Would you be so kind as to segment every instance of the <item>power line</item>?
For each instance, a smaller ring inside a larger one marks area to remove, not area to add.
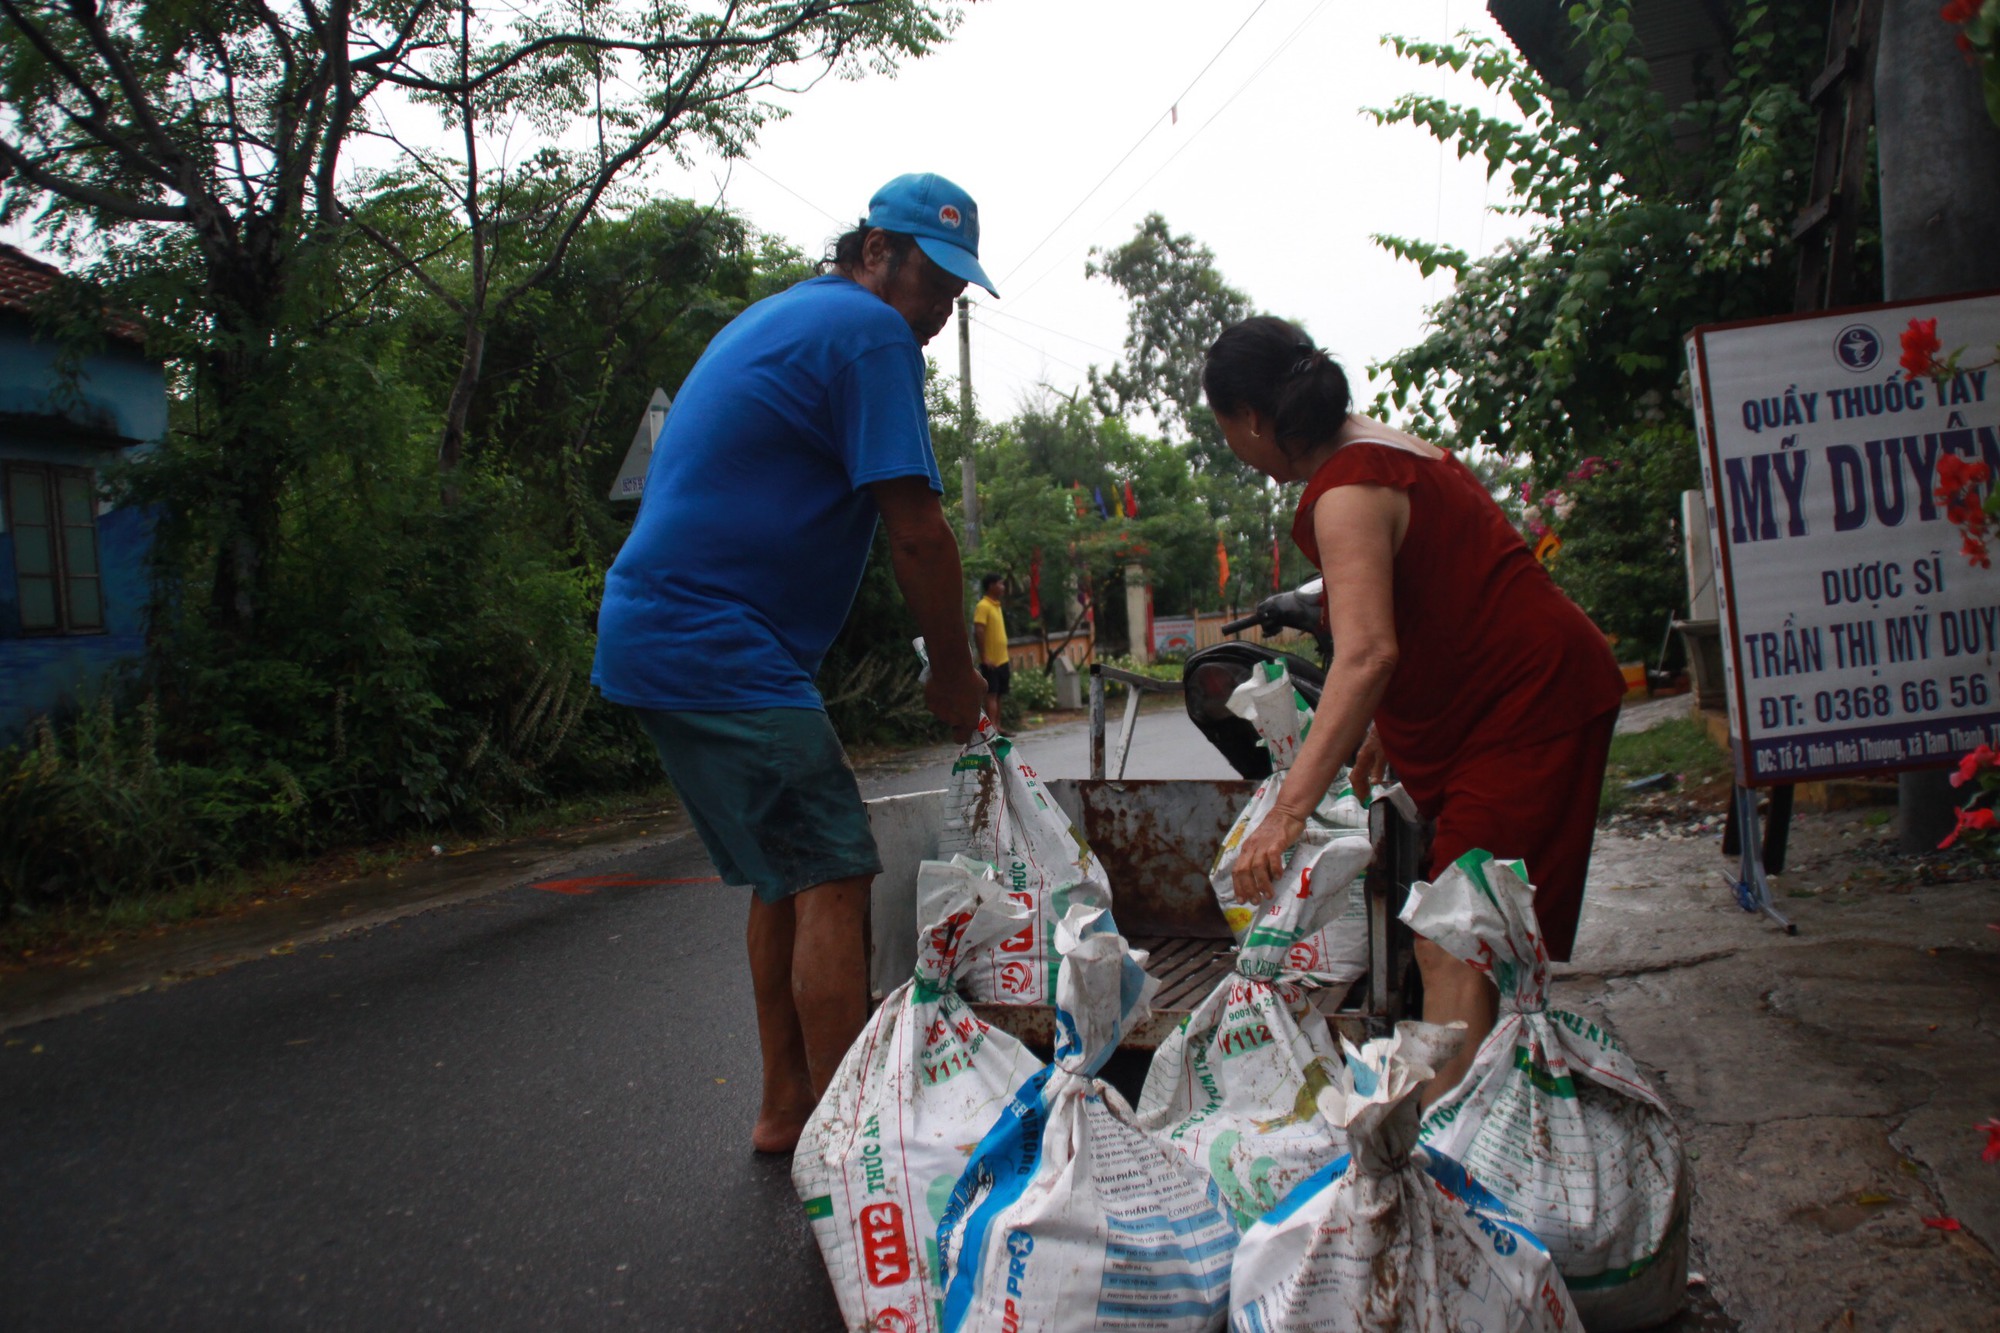
[[[1176,118],[1178,102],[1187,96],[1240,34],[1269,1],[1259,0],[1258,4],[1175,99],[1168,109],[1153,120],[1131,146],[1077,202],[1000,280],[1000,285],[1006,285],[1061,229],[1117,172],[1161,125]]]
[[[852,222],[847,222],[791,188],[746,158],[733,159],[808,206],[843,228],[851,226]]]
[[[1087,369],[1052,353],[1037,345],[990,324],[983,319],[973,321],[989,332],[1030,349],[1047,359],[1052,360],[1071,369],[1085,374],[1089,373]]]
[[[988,314],[1001,316],[1039,330],[1115,356],[1120,354],[1118,350],[1036,322],[1014,314],[998,306],[980,303],[975,303],[974,308]]]
[[[1121,211],[1176,160],[1208,128],[1214,124],[1242,94],[1282,55],[1304,30],[1325,8],[1328,0],[1321,1],[1201,126],[1197,129],[1156,169],[1091,229],[1093,233]],[[1017,303],[1055,271],[1074,254],[1077,247],[1073,246],[1060,258],[1011,299]]]

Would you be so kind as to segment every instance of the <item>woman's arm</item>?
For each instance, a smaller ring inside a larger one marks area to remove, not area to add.
[[[1313,519],[1322,559],[1329,620],[1335,651],[1311,730],[1270,814],[1245,840],[1235,868],[1236,895],[1250,903],[1264,902],[1283,869],[1283,857],[1304,830],[1306,818],[1325,796],[1346,757],[1356,752],[1399,660],[1393,615],[1393,561],[1410,516],[1407,494],[1386,486],[1356,485],[1330,489],[1316,503]]]

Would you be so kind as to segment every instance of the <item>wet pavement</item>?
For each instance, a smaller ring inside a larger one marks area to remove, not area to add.
[[[835,1329],[839,1323],[785,1167],[746,1149],[756,1094],[755,1042],[741,957],[742,899],[721,887],[684,826],[660,819],[593,846],[587,837],[440,859],[348,893],[330,892],[96,957],[64,977],[0,977],[0,1254],[0,1324],[10,1329]],[[1696,1160],[1695,1260],[1719,1303],[1682,1328],[1967,1330],[2000,1327],[2000,1163],[1982,1163],[1977,1123],[2000,1115],[2000,891],[1993,883],[1915,884],[1869,812],[1800,816],[1780,894],[1802,931],[1790,938],[1733,906],[1714,836],[1600,834],[1577,959],[1559,982],[1558,1002],[1609,1018],[1675,1107]],[[1227,776],[1185,720],[1168,711],[1143,717],[1132,776]],[[1023,737],[1023,751],[1045,776],[1082,776],[1087,760],[1085,728],[1077,722]],[[863,774],[869,796],[941,786],[948,747]]]

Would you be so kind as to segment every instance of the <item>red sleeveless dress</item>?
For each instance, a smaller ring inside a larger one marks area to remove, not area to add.
[[[1339,572],[1321,566],[1312,513],[1324,492],[1346,485],[1381,485],[1407,493],[1411,520],[1392,567],[1392,602],[1399,661],[1373,721],[1385,752],[1412,797],[1437,824],[1428,871],[1433,877],[1472,847],[1524,861],[1536,890],[1536,910],[1552,958],[1567,960],[1574,941],[1609,743],[1625,683],[1603,635],[1552,581],[1473,473],[1455,458],[1430,459],[1384,443],[1357,440],[1339,449],[1310,479],[1292,529],[1296,544],[1327,576],[1330,603],[1339,596]]]

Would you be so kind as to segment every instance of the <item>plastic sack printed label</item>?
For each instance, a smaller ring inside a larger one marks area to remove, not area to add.
[[[1316,1095],[1339,1075],[1342,1057],[1325,1021],[1310,1009],[1309,991],[1319,984],[1321,959],[1300,950],[1300,942],[1316,936],[1329,916],[1350,910],[1352,890],[1373,856],[1367,837],[1309,830],[1273,897],[1261,908],[1241,907],[1229,916],[1239,938],[1234,969],[1159,1046],[1137,1107],[1140,1126],[1175,1147],[1212,1179],[1240,1225],[1245,1227],[1278,1203],[1293,1186],[1344,1151],[1345,1137],[1318,1113]]]
[[[1668,1110],[1611,1033],[1569,1012],[1547,1009],[1548,959],[1533,912],[1533,892],[1524,865],[1475,850],[1460,858],[1432,883],[1413,886],[1402,916],[1410,927],[1488,976],[1499,991],[1500,1020],[1481,1045],[1465,1078],[1432,1106],[1421,1129],[1426,1142],[1459,1160],[1549,1246],[1587,1328],[1599,1333],[1652,1327],[1672,1317],[1684,1302],[1687,1260],[1687,1204],[1682,1145]]]
[[[1111,891],[1085,840],[1033,771],[982,716],[980,726],[955,763],[948,788],[940,855],[959,855],[993,864],[1008,895],[1029,910],[1020,930],[971,952],[959,970],[964,994],[974,1001],[1030,1005],[1051,1003],[1060,959],[1052,941],[1054,927],[1074,905],[1103,909],[1111,904]]]
[[[1014,1038],[981,1022],[956,992],[956,973],[966,951],[1019,930],[1027,910],[1011,902],[989,866],[960,858],[950,863],[924,862],[918,871],[917,914],[922,923],[914,977],[884,999],[844,1058],[826,1094],[807,1122],[792,1163],[793,1182],[804,1204],[850,1333],[941,1329],[944,1286],[935,1240],[937,1224],[972,1149],[1016,1091],[1040,1068],[1040,1061]]]
[[[1261,783],[1222,840],[1210,877],[1228,925],[1241,943],[1255,910],[1234,895],[1234,869],[1242,842],[1268,815],[1278,800],[1301,744],[1310,730],[1311,716],[1282,663],[1266,663],[1231,695],[1230,710],[1252,722],[1272,757],[1275,772]],[[1332,914],[1323,926],[1293,942],[1292,968],[1329,987],[1349,985],[1365,973],[1369,962],[1365,887],[1358,874],[1352,881],[1343,911]],[[1363,800],[1343,776],[1335,782],[1307,819],[1307,829],[1287,866],[1287,885],[1310,863],[1312,845],[1324,846],[1331,835],[1347,832],[1366,834],[1370,826],[1369,809],[1375,800],[1388,800],[1413,819],[1416,810],[1400,785],[1376,788],[1370,800]]]
[[[1117,1091],[1094,1077],[1128,1025],[1144,1016],[1157,985],[1101,912],[1073,907],[1057,931],[1062,964],[1058,979],[1056,1060],[1024,1084],[980,1143],[951,1197],[937,1240],[948,1272],[944,1328],[989,1333],[1071,1329],[1189,1331],[1218,1328],[1226,1314],[1228,1268],[1237,1235],[1214,1190],[1178,1153],[1146,1135]]]
[[[1321,1113],[1348,1134],[1350,1152],[1309,1177],[1243,1235],[1231,1274],[1230,1326],[1239,1333],[1359,1333],[1393,1329],[1406,1333],[1548,1333],[1578,1329],[1578,1318],[1547,1251],[1528,1229],[1444,1155],[1418,1144],[1419,1116],[1415,1093],[1457,1046],[1463,1030],[1403,1022],[1393,1037],[1348,1050],[1342,1077],[1318,1096]]]

